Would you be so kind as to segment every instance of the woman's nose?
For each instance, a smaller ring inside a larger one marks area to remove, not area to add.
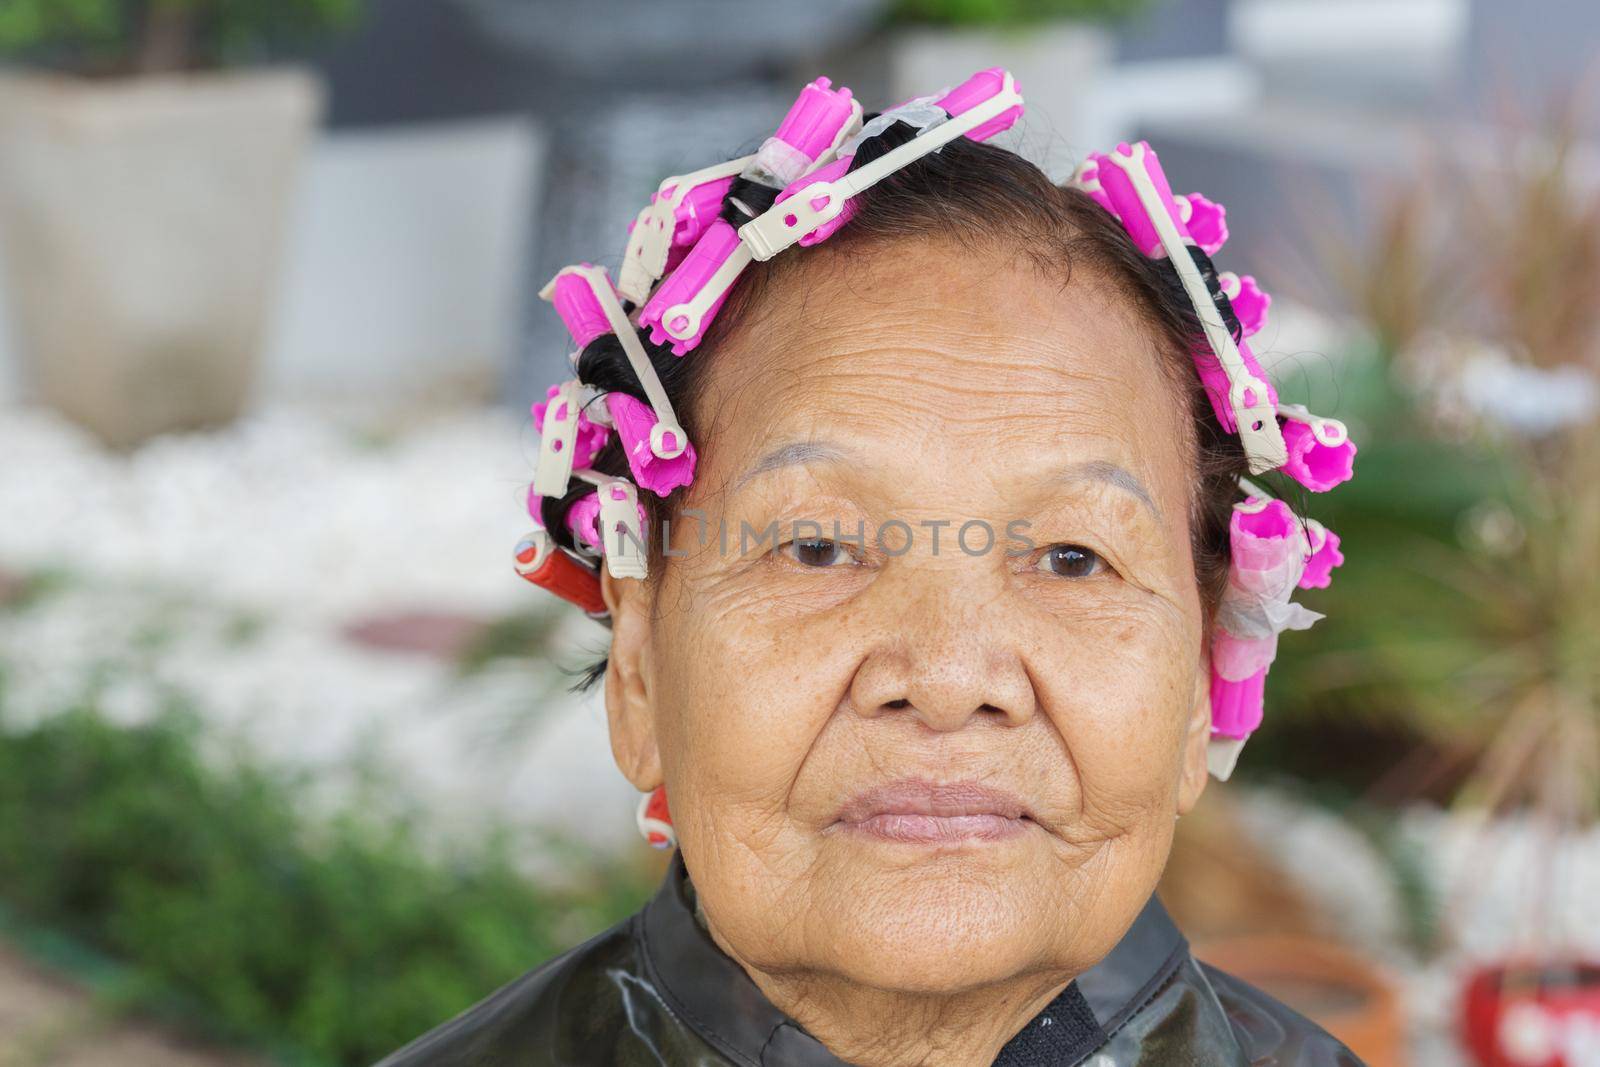
[[[850,697],[857,712],[870,718],[893,712],[910,712],[933,730],[947,731],[961,728],[975,716],[1020,726],[1037,712],[1036,692],[1025,665],[1018,634],[1007,623],[1010,613],[998,605],[944,595],[919,600],[914,606],[902,603],[901,610],[885,622],[882,635],[861,664],[851,684]]]

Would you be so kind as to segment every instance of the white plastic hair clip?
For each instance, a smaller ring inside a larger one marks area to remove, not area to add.
[[[1281,403],[1277,407],[1277,415],[1286,420],[1304,423],[1316,439],[1318,443],[1327,448],[1336,448],[1344,445],[1349,439],[1348,429],[1342,421],[1328,417],[1312,415],[1304,405]]]
[[[1078,166],[1068,180],[1069,184],[1083,191],[1101,207],[1115,216],[1117,215],[1114,205],[1105,193],[1099,178],[1099,163],[1093,158],[1086,158]]]
[[[715,218],[732,180],[756,160],[754,154],[682,175],[670,177],[661,182],[656,193],[636,217],[619,273],[617,288],[621,295],[637,304],[645,302],[654,285],[665,273],[673,244],[692,245],[709,221]]]
[[[1143,141],[1097,157],[1100,165],[1095,177],[1102,190],[1107,188],[1107,161],[1125,174],[1146,219],[1132,221],[1126,208],[1118,214],[1146,255],[1152,251],[1141,238],[1145,221],[1176,270],[1229,385],[1228,399],[1252,474],[1280,468],[1289,457],[1278,423],[1268,383],[1248,367],[1175,223],[1166,201],[1171,195],[1158,186],[1151,173],[1159,166]]]
[[[646,578],[648,574],[648,549],[645,539],[643,510],[639,503],[637,489],[632,482],[588,469],[580,469],[573,472],[574,476],[595,486],[599,504],[598,527],[601,538],[601,550],[608,573],[615,578]]]
[[[729,291],[752,259],[749,247],[741,241],[732,223],[713,219],[688,254],[643,306],[639,319],[641,329],[649,329],[656,344],[670,344],[676,355],[683,355],[698,345]],[[832,90],[826,78],[806,86],[775,135],[740,176],[763,185],[783,187],[834,162],[841,145],[860,128],[862,109],[847,89]],[[779,143],[787,146],[776,153],[783,176],[772,172],[768,165],[775,162],[773,148]]]
[[[941,123],[927,129],[904,144],[839,177],[807,186],[802,194],[780,202],[738,229],[739,238],[755,260],[766,260],[797,243],[800,238],[839,217],[849,200],[883,179],[1024,102],[1010,73],[1006,72],[1000,90],[986,100]]]
[[[643,525],[640,518],[637,491],[632,483],[621,479],[615,479],[597,489],[601,501],[600,518],[607,569],[613,578],[642,578],[648,577],[648,559],[645,546]]]
[[[564,267],[540,294],[549,300],[561,279],[569,276],[581,279],[586,283],[611,332],[617,337],[656,417],[656,421],[650,432],[649,448],[660,459],[673,459],[682,455],[688,446],[688,438],[678,419],[668,396],[635,328],[628,318],[603,268],[587,265]]]
[[[1235,508],[1249,512],[1259,511],[1268,503],[1278,498],[1247,477],[1240,476],[1236,479],[1239,487],[1248,497],[1258,498],[1259,504],[1252,503],[1248,499],[1235,502]]]
[[[541,496],[560,496],[565,492],[572,474],[579,419],[579,382],[569,381],[562,384],[546,405],[533,484],[534,492]]]

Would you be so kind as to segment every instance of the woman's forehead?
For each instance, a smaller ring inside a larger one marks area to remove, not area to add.
[[[715,416],[704,459],[737,480],[776,449],[825,440],[838,450],[878,453],[887,462],[908,452],[929,462],[966,462],[975,470],[1055,459],[1064,462],[1112,462],[1157,479],[1166,463],[1181,467],[1184,409],[1160,365],[1161,356],[1134,314],[1084,271],[1065,286],[1024,262],[944,250],[942,255],[876,257],[839,271],[810,271],[770,290],[759,323],[717,354],[706,397]]]

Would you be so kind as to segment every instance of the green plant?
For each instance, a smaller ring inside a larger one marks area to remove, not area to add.
[[[298,1063],[324,1065],[369,1063],[528,969],[635,909],[657,877],[645,867],[612,867],[570,856],[571,885],[559,890],[537,886],[513,862],[522,849],[549,846],[503,830],[441,855],[416,819],[371,814],[382,807],[364,796],[328,818],[312,818],[298,806],[305,783],[255,764],[203,758],[198,722],[179,706],[144,727],[116,727],[88,703],[23,730],[0,730],[0,900],[13,915],[45,929],[62,931],[128,967],[135,978],[125,999],[139,1007],[180,1008],[216,1035],[279,1050]]]
[[[1024,26],[1054,19],[1071,18],[1095,20],[1123,19],[1139,13],[1151,6],[1151,0],[897,0],[892,12],[894,18],[902,21],[957,25]]]
[[[219,65],[244,55],[271,39],[338,28],[349,24],[360,12],[361,0],[0,0],[0,52],[17,52],[94,73],[151,74]]]
[[[1600,817],[1600,413],[1516,425],[1461,400],[1455,390],[1486,358],[1525,375],[1524,390],[1551,368],[1577,367],[1600,373],[1600,317],[1592,294],[1600,290],[1600,196],[1573,177],[1570,115],[1520,151],[1500,154],[1512,164],[1475,179],[1432,184],[1430,196],[1406,196],[1404,213],[1434,212],[1380,234],[1377,256],[1426,278],[1456,275],[1461,297],[1440,303],[1427,285],[1375,286],[1359,290],[1386,346],[1357,369],[1373,388],[1357,391],[1357,419],[1373,431],[1362,443],[1355,482],[1317,504],[1317,514],[1344,537],[1350,562],[1315,606],[1328,613],[1313,650],[1289,649],[1272,679],[1274,698],[1323,711],[1403,714],[1436,740],[1436,759],[1406,765],[1405,775],[1419,782],[1452,778],[1458,800],[1487,810],[1528,804],[1562,826]],[[1426,233],[1452,234],[1453,240],[1423,247]]]

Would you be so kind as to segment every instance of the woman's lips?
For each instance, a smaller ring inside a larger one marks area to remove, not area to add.
[[[840,810],[833,825],[849,832],[866,834],[885,840],[914,843],[936,843],[1002,839],[1024,832],[1034,820],[1028,807],[1017,795],[972,781],[941,783],[918,779],[905,779],[885,783],[855,795]]]

